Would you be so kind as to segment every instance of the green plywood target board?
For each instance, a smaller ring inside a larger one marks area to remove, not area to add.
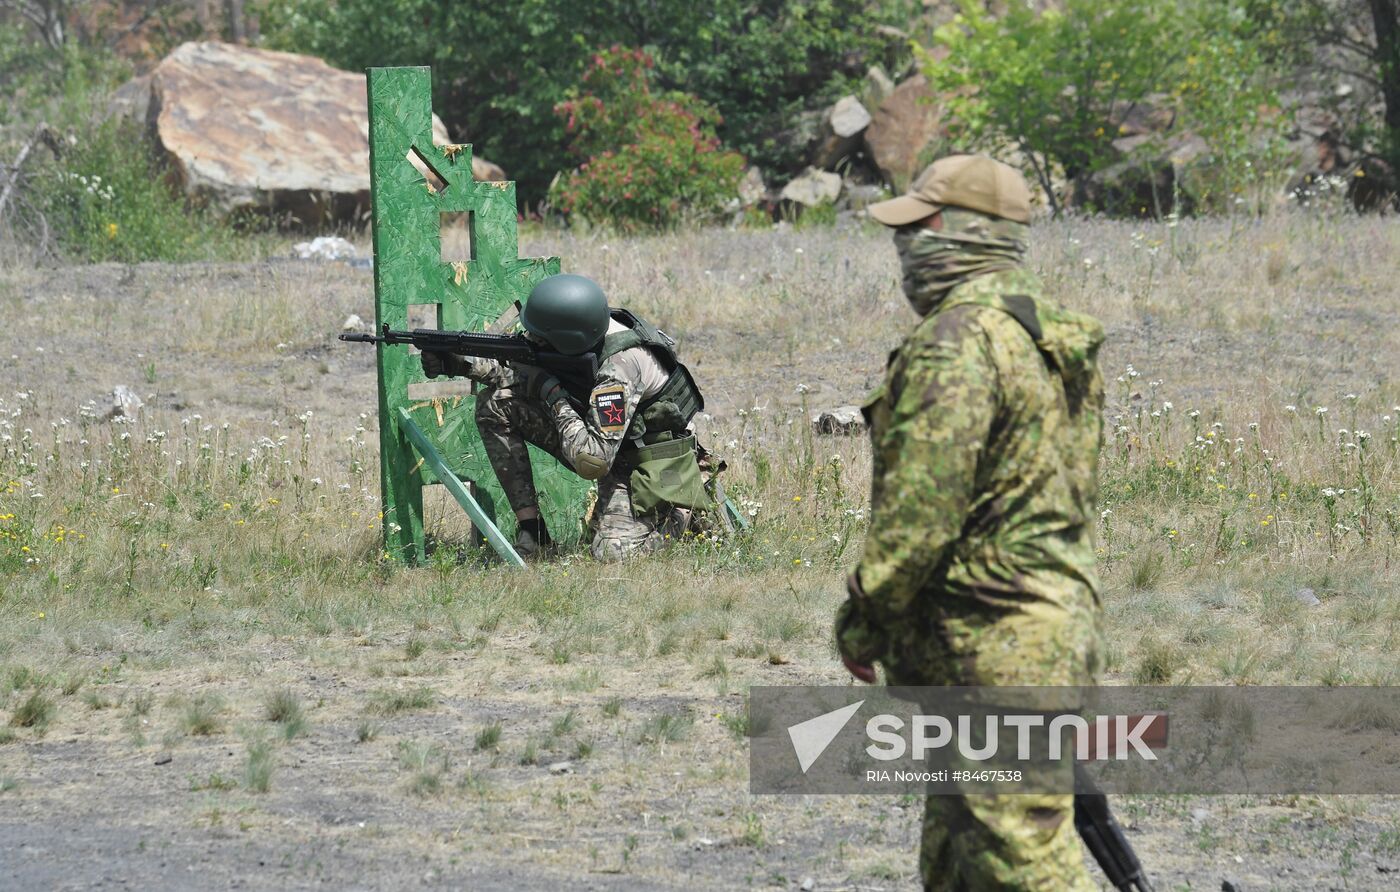
[[[429,68],[421,67],[368,69],[369,130],[376,326],[407,329],[411,305],[434,306],[438,328],[481,330],[502,316],[540,280],[561,270],[559,258],[518,258],[517,215],[514,183],[473,181],[471,147],[433,145]],[[478,500],[508,535],[515,521],[486,457],[473,417],[475,399],[463,381],[456,396],[413,396],[408,389],[425,381],[418,358],[406,345],[377,346],[381,472],[385,551],[397,560],[418,561],[424,557],[422,486],[438,481],[397,422],[404,409],[436,448],[449,470],[472,484]],[[577,541],[589,485],[546,454],[530,446],[541,509],[560,542]],[[441,215],[469,213],[471,257],[444,261],[441,249]],[[411,154],[434,175],[435,189],[410,159]]]

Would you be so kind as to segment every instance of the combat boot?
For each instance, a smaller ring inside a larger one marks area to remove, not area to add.
[[[543,518],[532,518],[519,521],[514,546],[516,551],[522,559],[529,561],[544,559],[552,555],[555,549],[554,544],[549,534]]]

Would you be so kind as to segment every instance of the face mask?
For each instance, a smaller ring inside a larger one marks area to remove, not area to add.
[[[919,316],[926,316],[936,308],[955,287],[985,273],[1015,268],[1021,263],[1025,248],[1026,225],[958,208],[945,208],[942,212],[944,227],[937,231],[921,226],[907,226],[895,230],[894,239],[901,263],[903,292]]]

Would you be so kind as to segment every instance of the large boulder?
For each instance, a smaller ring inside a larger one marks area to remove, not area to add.
[[[897,192],[902,192],[929,160],[936,143],[946,137],[941,105],[925,77],[918,74],[900,83],[878,107],[864,135],[872,160],[884,181]]]
[[[145,124],[170,162],[173,175],[190,196],[223,213],[252,208],[307,225],[357,218],[369,205],[368,123],[365,76],[335,69],[317,58],[215,42],[193,42],[180,45],[148,74],[124,85],[117,91],[113,110]],[[504,180],[504,170],[480,158],[473,158],[473,175],[480,180]],[[433,117],[434,142],[448,144],[447,128]]]

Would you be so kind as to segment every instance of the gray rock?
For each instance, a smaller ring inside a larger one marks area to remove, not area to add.
[[[815,433],[822,435],[850,435],[863,432],[866,426],[860,406],[848,405],[829,410],[821,411],[812,414],[811,421]]]
[[[890,198],[891,194],[888,189],[880,185],[858,184],[847,182],[844,187],[842,204],[844,208],[856,211],[861,211],[874,203]]]
[[[837,174],[813,169],[809,169],[802,175],[788,183],[781,192],[781,199],[803,207],[813,207],[828,203],[834,203],[840,195],[842,187],[842,178]]]
[[[1313,607],[1320,606],[1321,603],[1312,588],[1302,588],[1294,593],[1295,598],[1306,606]]]
[[[113,390],[111,396],[111,406],[106,416],[107,420],[120,421],[128,421],[134,419],[144,405],[142,399],[129,387],[125,385],[117,385]]]
[[[762,173],[758,167],[750,165],[746,170],[738,186],[738,198],[741,207],[751,207],[762,201],[766,194],[767,190]]]
[[[573,773],[573,767],[571,762],[565,761],[552,763],[548,767],[549,774],[560,775]]]
[[[871,116],[862,103],[853,95],[847,95],[838,100],[824,115],[815,148],[812,154],[812,162],[815,167],[827,170],[835,169],[851,155],[860,149],[862,135],[871,122]]]
[[[895,83],[880,65],[873,65],[867,71],[865,77],[865,99],[874,107],[878,107],[895,89]]]

